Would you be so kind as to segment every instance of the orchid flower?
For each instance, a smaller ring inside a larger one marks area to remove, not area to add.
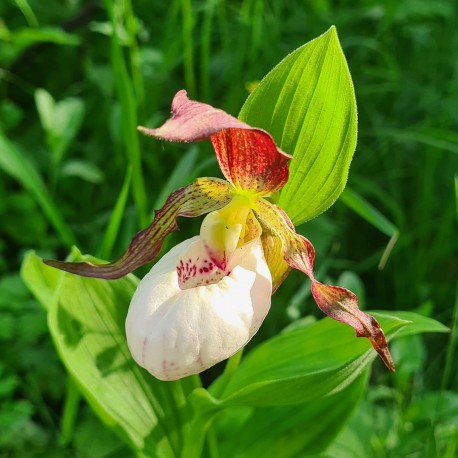
[[[221,170],[226,180],[215,178],[200,178],[172,193],[162,208],[156,212],[153,223],[134,237],[124,255],[112,263],[99,265],[88,262],[73,263],[46,259],[47,264],[78,275],[108,279],[116,279],[153,260],[159,253],[165,237],[178,228],[176,221],[177,216],[194,217],[207,214],[202,223],[199,235],[181,243],[170,250],[141,281],[131,301],[126,322],[126,334],[130,350],[136,362],[160,379],[172,380],[200,372],[232,355],[246,345],[259,328],[270,308],[271,296],[293,268],[304,272],[311,279],[311,292],[319,308],[330,317],[354,327],[357,337],[367,337],[389,370],[395,370],[384,334],[375,318],[359,309],[357,298],[352,292],[342,287],[326,285],[316,280],[313,270],[315,251],[309,240],[297,233],[286,212],[267,198],[281,189],[288,180],[288,164],[292,157],[279,149],[270,134],[263,130],[251,127],[226,113],[209,105],[188,99],[186,91],[180,90],[172,101],[172,116],[161,127],[154,129],[139,127],[141,132],[159,139],[181,142],[191,142],[210,138]]]

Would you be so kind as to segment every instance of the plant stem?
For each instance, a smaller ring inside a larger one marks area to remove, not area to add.
[[[127,153],[129,163],[132,167],[132,185],[134,198],[138,212],[139,226],[143,227],[147,225],[148,221],[147,202],[142,170],[139,140],[137,130],[137,122],[136,103],[132,83],[126,65],[120,43],[119,42],[117,32],[118,25],[114,7],[110,0],[105,0],[105,6],[112,24],[113,32],[111,38],[111,54],[113,69],[116,76],[115,81],[120,102],[121,108],[121,123],[122,135]]]
[[[210,54],[211,36],[212,26],[215,8],[215,0],[207,0],[205,7],[205,14],[203,23],[203,27],[201,39],[200,67],[201,89],[201,99],[205,101],[211,101],[210,68]]]
[[[218,412],[214,412],[210,414],[207,411],[205,414],[201,415],[194,420],[187,435],[182,453],[180,458],[200,458],[202,455],[202,451],[206,435],[209,428]]]
[[[68,376],[67,381],[67,386],[66,395],[61,424],[61,428],[59,441],[60,445],[65,446],[71,441],[73,434],[81,396],[80,392],[71,376]]]
[[[442,381],[441,386],[441,391],[448,388],[450,382],[451,374],[453,367],[454,356],[455,352],[458,342],[458,281],[456,287],[455,301],[453,315],[453,319],[451,331],[449,344],[447,349],[446,360]],[[458,174],[454,180],[455,188],[456,210],[456,221],[458,224]]]
[[[193,50],[194,46],[193,41],[193,23],[194,23],[192,11],[192,5],[191,0],[181,0],[182,12],[183,49],[184,63],[184,68],[186,88],[191,99],[196,97],[196,87],[194,69],[194,59]]]

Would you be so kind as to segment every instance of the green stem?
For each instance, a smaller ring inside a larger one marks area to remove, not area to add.
[[[207,0],[205,7],[205,13],[202,31],[200,61],[201,65],[200,68],[201,72],[200,76],[201,80],[201,96],[202,100],[207,101],[211,100],[210,68],[210,56],[211,34],[213,20],[215,8],[215,0]]]
[[[134,13],[131,0],[125,0],[125,16],[126,28],[129,38],[129,42],[130,60],[133,84],[140,113],[142,112],[145,97],[143,77],[141,71],[141,58],[136,36],[137,34],[137,20]]]
[[[27,0],[16,0],[15,2],[18,7],[21,11],[25,18],[29,26],[35,28],[39,28],[39,24],[37,18],[34,13]]]
[[[184,68],[186,88],[191,99],[196,97],[196,87],[194,70],[193,39],[193,23],[192,4],[191,0],[181,0],[182,12],[183,49],[184,63]]]
[[[137,130],[137,121],[136,102],[132,84],[124,58],[121,46],[116,32],[118,23],[113,4],[110,0],[105,0],[105,6],[111,21],[113,30],[111,38],[111,54],[116,86],[121,106],[122,135],[127,153],[129,163],[132,167],[132,186],[134,198],[138,212],[140,228],[146,226],[148,221],[147,201],[142,170],[139,140]]]
[[[213,397],[219,399],[224,392],[227,385],[232,375],[236,370],[239,365],[242,358],[243,352],[243,347],[241,350],[229,358],[226,365],[225,369],[219,380],[217,384],[213,385],[210,390]]]
[[[452,371],[455,352],[458,342],[458,281],[456,287],[455,301],[453,313],[453,320],[449,344],[447,350],[446,360],[441,386],[441,390],[447,389],[449,385]],[[455,187],[456,213],[456,218],[458,223],[458,174],[454,180]]]
[[[452,373],[453,367],[454,357],[456,349],[458,342],[458,285],[457,283],[455,301],[453,315],[453,321],[450,335],[450,339],[449,344],[447,350],[445,366],[441,386],[441,390],[446,390],[444,389],[450,388],[450,381]]]
[[[186,437],[183,450],[180,458],[199,458],[202,456],[202,452],[207,432],[210,426],[218,412],[214,412],[210,414],[208,412],[194,419]]]
[[[207,433],[207,445],[209,453],[210,458],[219,458],[220,454],[219,455],[218,443],[216,435],[214,429],[210,428],[209,429]]]
[[[127,170],[123,185],[115,205],[112,211],[108,225],[103,238],[102,244],[96,256],[103,259],[109,259],[111,255],[115,242],[117,238],[122,221],[131,183],[132,169],[129,165]]]
[[[67,380],[67,386],[65,402],[64,404],[62,418],[59,442],[61,446],[66,446],[71,441],[73,434],[81,396],[80,392],[73,379],[69,376]]]

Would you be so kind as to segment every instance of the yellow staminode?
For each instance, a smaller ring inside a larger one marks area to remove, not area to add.
[[[239,246],[243,244],[246,231],[247,219],[250,213],[252,205],[252,200],[243,195],[235,195],[229,204],[220,210],[209,213],[202,222],[200,235],[208,250],[223,264]]]

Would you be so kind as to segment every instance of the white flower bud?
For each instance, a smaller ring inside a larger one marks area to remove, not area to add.
[[[260,240],[254,240],[236,249],[224,272],[213,264],[200,237],[195,237],[178,244],[162,258],[141,281],[132,299],[126,321],[127,342],[133,357],[137,363],[160,380],[174,380],[200,372],[231,356],[244,346],[258,330],[270,308],[272,287],[271,275],[264,257]]]

